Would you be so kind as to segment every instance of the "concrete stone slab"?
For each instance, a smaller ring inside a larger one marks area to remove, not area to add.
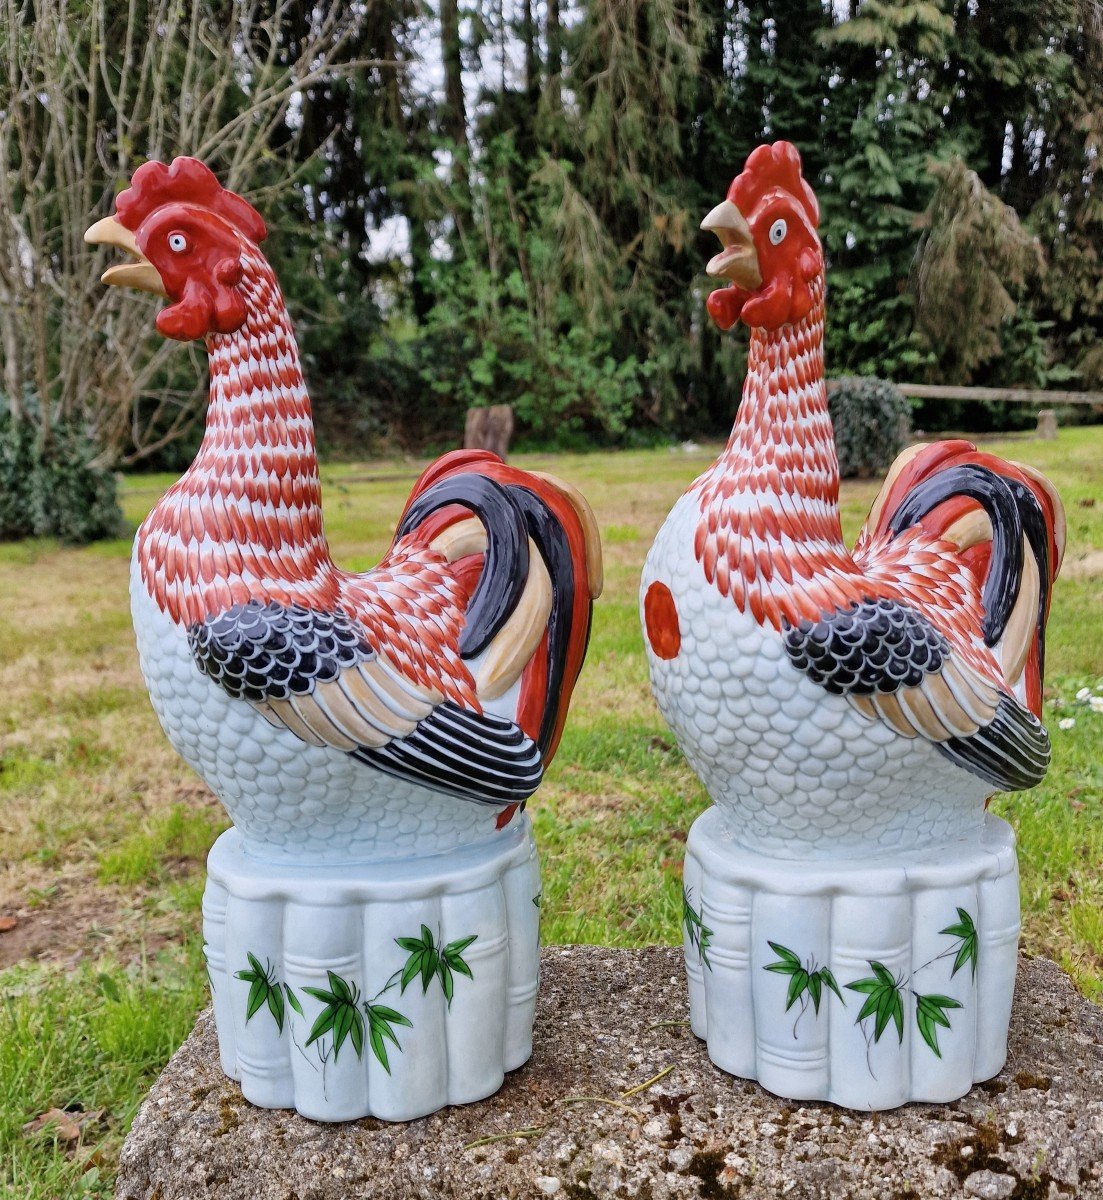
[[[542,1197],[739,1200],[902,1200],[915,1197],[1038,1200],[1103,1198],[1103,1011],[1080,996],[1057,965],[1045,960],[1021,960],[1007,1068],[953,1105],[916,1105],[882,1114],[852,1113],[828,1105],[788,1103],[714,1068],[686,1023],[686,989],[680,950],[555,947],[544,950],[534,1056],[492,1099],[400,1126],[366,1119],[346,1125],[317,1125],[290,1112],[251,1108],[218,1067],[213,1020],[206,1012],[151,1091],[124,1146],[117,1195],[122,1200],[449,1200],[538,1200]],[[633,1093],[662,1071],[662,1079]]]

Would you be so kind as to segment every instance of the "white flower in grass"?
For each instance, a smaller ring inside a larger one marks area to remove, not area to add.
[[[1058,723],[1058,728],[1066,731],[1071,729],[1075,726],[1076,722],[1075,718],[1067,717],[1069,718],[1062,718]]]
[[[1093,713],[1103,713],[1103,696],[1092,696],[1089,702],[1090,707]]]
[[[1088,687],[1083,687],[1077,691],[1075,699],[1080,702],[1086,702],[1092,697],[1092,690]]]

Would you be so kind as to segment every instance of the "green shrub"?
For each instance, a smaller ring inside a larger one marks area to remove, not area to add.
[[[841,477],[849,477],[876,474],[884,472],[907,442],[910,435],[909,406],[905,398],[891,382],[872,377],[843,377],[829,393],[829,408],[834,427]]]
[[[113,473],[92,464],[97,449],[85,429],[73,423],[61,423],[53,427],[48,445],[43,452],[36,423],[28,419],[14,420],[7,409],[0,407],[0,540],[13,540],[30,536],[55,537],[66,543],[80,544],[121,535],[124,527]]]

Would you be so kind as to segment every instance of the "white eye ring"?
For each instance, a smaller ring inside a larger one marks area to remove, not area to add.
[[[787,223],[783,218],[779,218],[771,226],[769,232],[769,240],[774,245],[778,245],[785,237],[787,233]]]
[[[186,237],[182,233],[174,232],[169,235],[168,240],[169,248],[176,253],[182,253],[187,249],[188,245]]]

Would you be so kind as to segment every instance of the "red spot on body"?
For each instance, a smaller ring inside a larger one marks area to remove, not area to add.
[[[679,653],[681,641],[678,616],[674,600],[669,588],[661,582],[654,582],[648,588],[644,601],[645,624],[650,644],[655,654],[661,659],[672,659]]]

